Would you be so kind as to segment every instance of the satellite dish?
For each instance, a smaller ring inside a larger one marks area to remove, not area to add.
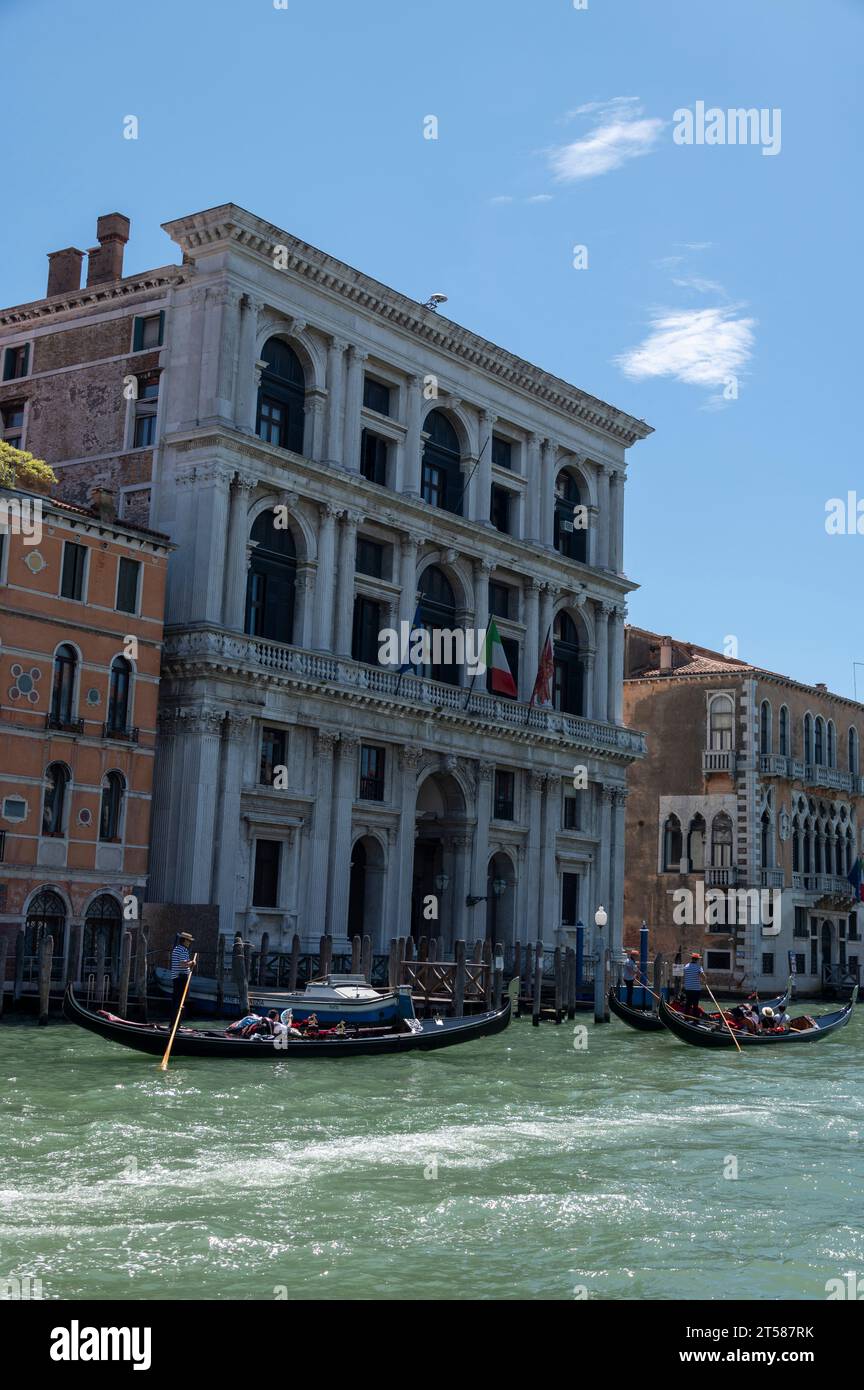
[[[433,293],[424,306],[434,311],[437,310],[438,305],[447,302],[448,296],[441,293]]]

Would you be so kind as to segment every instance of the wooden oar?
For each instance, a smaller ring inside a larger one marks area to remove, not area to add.
[[[197,952],[190,962],[186,981],[177,1013],[166,1049],[160,1064],[160,1069],[166,1071],[174,1040],[177,1031],[191,981],[192,972],[196,966],[198,957]]]
[[[717,1002],[707,982],[707,977],[705,977],[705,987],[721,1018],[725,1024],[734,1042],[739,1054],[743,1055],[743,1051],[728,1020]]]

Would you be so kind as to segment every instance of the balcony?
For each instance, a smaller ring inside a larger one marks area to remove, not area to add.
[[[817,897],[828,897],[845,902],[854,902],[854,894],[851,885],[847,879],[833,875],[793,873],[793,888],[798,891],[802,891],[812,894]]]
[[[785,778],[790,777],[790,759],[784,755],[774,754],[761,754],[760,759],[760,772],[766,776],[777,776]]]
[[[738,878],[738,866],[714,866],[705,868],[705,887],[725,888],[736,886]]]
[[[736,764],[736,754],[734,749],[705,749],[702,754],[702,762],[703,774],[724,773],[734,775]]]
[[[52,713],[48,713],[45,717],[45,728],[52,731],[76,735],[82,735],[84,731],[84,721],[80,719],[76,720],[63,720],[58,716]]]
[[[115,727],[105,723],[102,727],[102,735],[104,739],[134,743],[138,744],[139,738],[139,729],[136,727],[129,728],[121,727]]]
[[[761,887],[771,889],[782,889],[784,886],[784,872],[782,868],[764,867],[760,870],[760,879]]]
[[[641,732],[576,715],[536,707],[476,691],[392,670],[220,629],[197,629],[168,634],[163,657],[163,675],[181,677],[232,674],[257,679],[265,674],[272,680],[301,691],[319,690],[328,695],[341,695],[355,703],[428,715],[433,714],[499,733],[508,731],[523,740],[527,735],[543,736],[628,762],[645,756],[645,738]]]

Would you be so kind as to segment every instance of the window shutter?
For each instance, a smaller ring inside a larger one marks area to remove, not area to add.
[[[164,311],[159,311],[158,345],[161,347],[164,341]]]
[[[141,351],[143,344],[143,331],[144,320],[140,317],[134,318],[133,341],[133,351]]]

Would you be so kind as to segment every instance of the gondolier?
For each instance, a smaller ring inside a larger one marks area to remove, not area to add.
[[[633,991],[637,973],[637,967],[638,953],[634,950],[630,950],[627,954],[627,958],[624,964],[622,973],[626,992],[626,1003],[629,1007],[633,1007]]]
[[[699,1013],[702,985],[705,976],[701,964],[701,955],[697,952],[692,952],[688,964],[684,967],[683,978],[683,985],[685,996],[685,1014],[692,1017],[698,1017]]]
[[[175,1015],[179,1009],[186,981],[189,973],[190,952],[188,948],[192,944],[194,939],[189,933],[182,932],[177,934],[171,956],[172,1000],[172,1005]]]

